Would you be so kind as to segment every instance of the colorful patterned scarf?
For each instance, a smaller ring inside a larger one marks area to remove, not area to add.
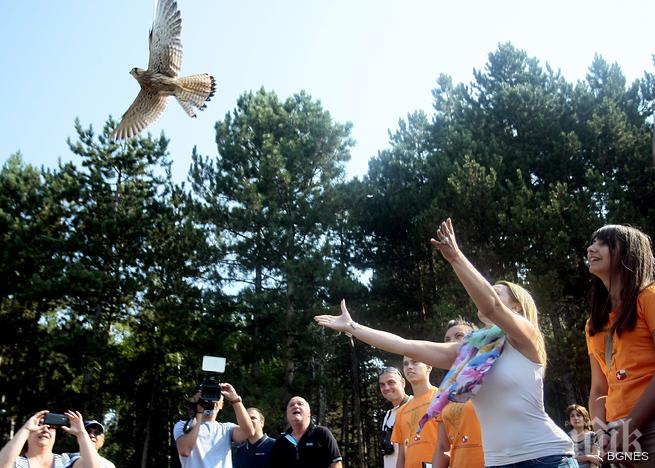
[[[433,399],[426,413],[419,422],[416,438],[420,439],[420,432],[427,421],[439,415],[449,401],[461,403],[465,402],[478,392],[488,372],[501,354],[505,343],[505,334],[497,325],[469,333],[465,339],[451,368],[442,381],[439,387],[440,389]]]

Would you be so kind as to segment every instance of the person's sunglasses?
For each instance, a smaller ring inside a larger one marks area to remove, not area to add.
[[[386,373],[396,373],[400,376],[402,377],[402,374],[400,370],[395,367],[391,366],[390,366],[382,368],[378,372],[378,377]]]

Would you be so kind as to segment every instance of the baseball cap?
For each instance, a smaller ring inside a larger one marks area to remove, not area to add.
[[[101,423],[96,420],[88,420],[84,422],[85,429],[90,429],[88,428],[94,427],[98,429],[103,433],[105,432],[104,427]]]

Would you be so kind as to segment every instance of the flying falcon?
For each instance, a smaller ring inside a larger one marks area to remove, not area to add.
[[[133,137],[150,124],[157,120],[167,106],[168,96],[174,96],[188,115],[192,118],[196,117],[193,107],[203,110],[215,91],[215,78],[207,73],[178,78],[182,60],[181,27],[181,16],[175,0],[158,0],[155,16],[149,36],[149,60],[147,70],[133,68],[129,73],[140,83],[141,89],[135,100],[122,117],[120,124],[112,136],[116,139],[125,139]]]

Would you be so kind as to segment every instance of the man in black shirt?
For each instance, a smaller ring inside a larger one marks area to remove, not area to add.
[[[265,420],[263,413],[258,408],[252,407],[246,410],[251,420],[255,430],[255,435],[249,438],[242,444],[237,447],[234,458],[234,468],[271,468],[271,454],[275,439],[268,436],[263,432],[263,428]]]
[[[341,457],[335,438],[327,428],[315,425],[311,421],[310,407],[307,401],[301,397],[295,396],[288,402],[286,415],[290,428],[277,439],[273,447],[272,460],[272,468],[342,468]]]

